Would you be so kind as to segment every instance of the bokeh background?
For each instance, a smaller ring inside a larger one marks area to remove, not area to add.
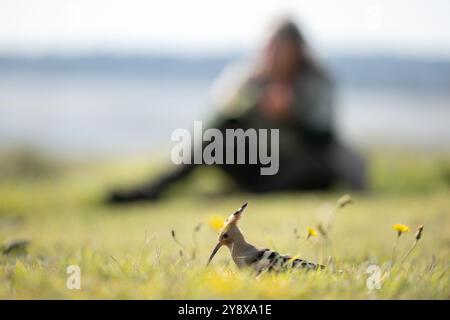
[[[82,298],[111,299],[145,298],[340,299],[449,299],[450,203],[450,2],[445,0],[310,0],[228,1],[76,0],[0,0],[0,299]],[[109,189],[130,186],[156,176],[170,164],[171,132],[178,128],[191,128],[194,120],[205,119],[215,111],[211,103],[211,88],[224,67],[237,60],[252,58],[259,50],[275,18],[287,15],[299,24],[315,52],[332,73],[338,86],[336,125],[340,138],[366,155],[369,165],[369,192],[351,195],[355,203],[335,213],[336,202],[346,191],[339,189],[323,192],[252,195],[239,192],[225,196],[216,190],[227,179],[209,168],[169,191],[177,194],[160,202],[113,207],[103,203]],[[208,271],[203,267],[217,240],[217,225],[246,200],[250,205],[240,224],[249,242],[307,259],[345,270],[344,274],[323,273],[267,275],[256,281],[253,275],[235,269],[226,250],[221,250]],[[383,290],[369,291],[366,285],[368,264],[378,264],[384,269]],[[66,288],[67,265],[79,265],[82,273],[82,290],[70,290]],[[409,258],[390,269],[392,259],[399,261],[411,246],[417,226],[424,224],[424,235]],[[307,238],[308,226],[318,231],[336,213],[332,235]],[[407,224],[411,230],[399,239],[395,254],[392,249],[398,236],[392,225],[399,223]],[[333,242],[333,253],[326,251],[328,240]]]
[[[450,24],[447,14],[450,8],[448,1],[339,1],[224,1],[219,3],[195,0],[187,2],[173,1],[14,1],[2,0],[0,14],[0,149],[8,149],[20,147],[71,157],[128,154],[159,151],[170,146],[170,133],[177,128],[191,128],[194,119],[204,119],[211,112],[210,87],[223,68],[230,62],[251,56],[259,49],[274,19],[286,15],[294,18],[304,31],[311,46],[330,69],[338,84],[337,128],[343,139],[362,147],[388,146],[427,150],[448,149],[450,144]]]

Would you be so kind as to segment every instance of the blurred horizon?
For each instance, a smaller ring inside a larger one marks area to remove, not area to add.
[[[194,120],[206,120],[215,110],[210,100],[210,87],[225,67],[234,61],[247,58],[236,54],[232,55],[212,56],[156,55],[132,55],[102,54],[67,57],[54,55],[39,58],[0,56],[0,106],[3,115],[0,119],[0,149],[29,148],[68,156],[117,155],[124,153],[156,153],[166,150],[171,144],[170,135],[173,130],[181,127],[190,129]],[[369,56],[338,55],[323,57],[323,62],[337,82],[336,130],[342,140],[363,148],[384,146],[426,150],[448,150],[450,138],[450,62],[428,58],[402,59],[396,56]]]
[[[426,150],[450,150],[450,29],[450,2],[442,0],[389,1],[385,0],[301,1],[285,0],[212,2],[204,0],[186,2],[81,0],[77,1],[39,0],[31,2],[20,0],[2,0],[0,7],[0,149],[28,148],[65,155],[105,155],[144,152],[159,152],[171,145],[170,132],[181,127],[190,129],[194,120],[206,120],[214,111],[210,97],[210,87],[226,66],[237,60],[252,60],[252,54],[259,52],[271,26],[277,18],[288,16],[298,23],[308,43],[337,81],[336,128],[339,137],[349,144],[364,148],[388,146]]]

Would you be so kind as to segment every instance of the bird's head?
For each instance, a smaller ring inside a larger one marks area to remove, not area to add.
[[[224,245],[230,247],[231,247],[234,242],[239,239],[242,239],[242,234],[239,229],[237,225],[248,203],[244,203],[243,205],[232,214],[231,214],[222,227],[219,231],[218,238],[218,242],[211,254],[207,264],[208,265],[221,247]]]

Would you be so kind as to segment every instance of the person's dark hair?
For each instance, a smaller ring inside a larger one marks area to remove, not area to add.
[[[305,67],[311,71],[315,73],[328,81],[332,81],[328,73],[318,61],[314,55],[311,51],[302,33],[296,24],[296,23],[289,19],[285,20],[279,24],[274,33],[274,37],[280,39],[284,39],[295,43],[304,50]]]
[[[279,25],[274,34],[274,37],[280,39],[284,39],[295,42],[296,43],[300,45],[305,45],[306,43],[304,37],[295,23],[289,20],[285,20]]]

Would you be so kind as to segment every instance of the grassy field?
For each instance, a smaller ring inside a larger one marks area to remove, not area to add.
[[[224,197],[218,196],[218,191],[229,186],[218,173],[211,171],[200,172],[188,182],[171,191],[172,197],[162,202],[118,207],[111,207],[101,204],[104,191],[113,186],[130,184],[157,173],[162,167],[147,163],[148,157],[137,157],[119,161],[100,162],[54,162],[32,155],[4,155],[0,157],[0,244],[5,248],[14,241],[30,240],[26,249],[0,254],[0,299],[92,299],[195,299],[199,298],[282,299],[449,299],[450,217],[450,154],[433,155],[393,152],[371,154],[371,193],[351,195],[355,203],[336,211],[333,228],[326,239],[321,233],[306,240],[307,228],[325,224],[337,201],[346,192],[337,190],[329,193],[290,193],[259,196],[238,193]],[[205,267],[208,256],[216,242],[215,218],[225,218],[246,200],[250,204],[240,224],[248,240],[258,246],[271,248],[314,261],[330,264],[326,272],[290,272],[282,274],[263,274],[257,278],[248,271],[238,271],[232,263],[227,249],[222,249],[209,268]],[[66,270],[69,265],[79,265],[81,272],[81,290],[70,290],[66,288],[67,275]],[[381,290],[369,290],[366,283],[370,276],[366,269],[371,263],[381,267]],[[389,266],[397,233],[391,228],[394,223],[404,223],[412,229],[400,237],[394,253],[396,264]],[[409,256],[402,262],[402,258],[413,244],[416,227],[422,223],[424,227],[423,237]],[[174,229],[178,244],[171,236]]]

